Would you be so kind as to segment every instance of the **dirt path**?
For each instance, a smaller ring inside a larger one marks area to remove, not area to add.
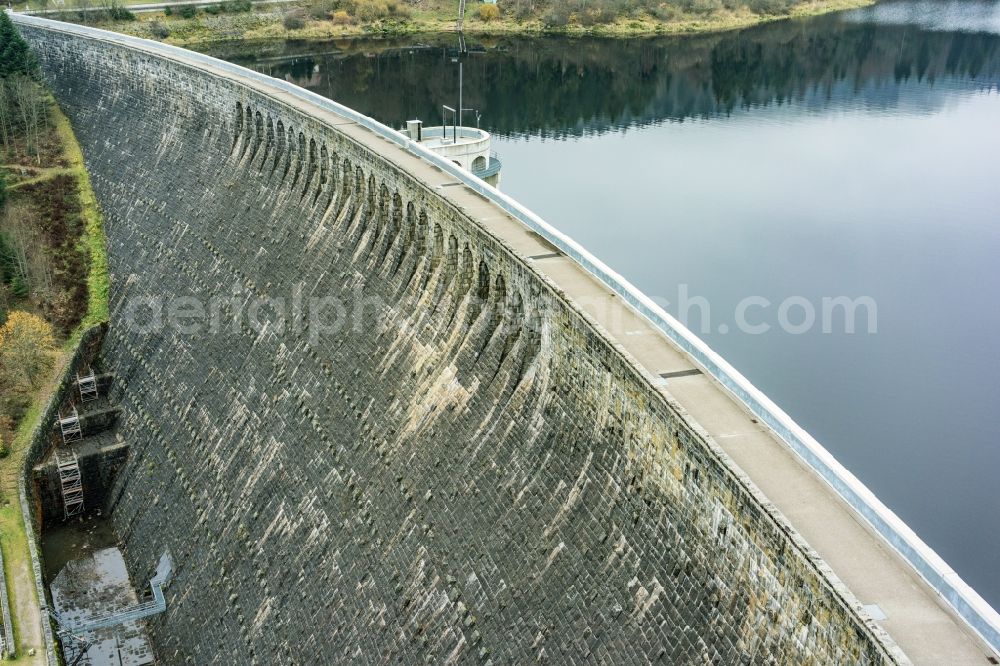
[[[8,186],[8,190],[14,190],[24,186],[50,179],[57,175],[71,173],[72,169],[61,167],[36,167],[31,169],[37,175],[19,181]]]
[[[14,595],[14,605],[12,612],[18,620],[17,624],[20,631],[16,637],[18,645],[18,661],[28,664],[45,664],[44,656],[45,652],[41,632],[41,618],[39,605],[37,601],[32,570],[28,564],[28,560],[23,560],[13,572],[12,586]],[[28,656],[32,648],[35,652],[34,656]]]

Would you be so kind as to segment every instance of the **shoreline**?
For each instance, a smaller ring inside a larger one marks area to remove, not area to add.
[[[182,47],[205,46],[237,42],[284,41],[319,42],[347,38],[374,38],[426,34],[455,33],[455,17],[436,12],[418,13],[408,19],[392,19],[356,24],[338,24],[331,20],[308,19],[300,29],[287,29],[283,24],[283,11],[260,5],[251,13],[213,16],[201,15],[186,19],[155,12],[136,14],[136,20],[103,23],[97,27]],[[480,37],[541,37],[546,36],[624,38],[701,35],[739,30],[777,21],[817,16],[874,5],[878,0],[814,0],[796,6],[786,13],[771,15],[756,14],[748,11],[722,12],[707,17],[685,16],[677,20],[665,21],[649,16],[638,18],[620,18],[608,24],[585,26],[572,22],[562,26],[547,26],[537,17],[522,22],[508,17],[486,22],[467,14],[463,31],[466,35]],[[153,33],[154,26],[169,33],[162,38]]]

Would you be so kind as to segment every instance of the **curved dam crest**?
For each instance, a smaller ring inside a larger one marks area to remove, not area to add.
[[[111,277],[111,321],[102,356],[118,375],[115,389],[131,454],[112,491],[111,518],[133,577],[147,578],[162,552],[170,551],[177,570],[166,594],[167,612],[148,621],[158,655],[169,663],[312,663],[325,661],[511,663],[541,659],[681,663],[905,663],[907,659],[810,548],[680,406],[655,389],[648,376],[600,326],[483,222],[504,212],[472,195],[463,207],[441,193],[443,188],[401,166],[406,154],[351,121],[259,85],[164,54],[56,29],[35,21],[19,25],[76,132],[106,221]],[[294,314],[287,330],[224,327],[211,335],[129,325],[133,304],[169,298],[214,299],[231,322],[251,299],[296,295],[362,304],[362,324],[314,340]]]

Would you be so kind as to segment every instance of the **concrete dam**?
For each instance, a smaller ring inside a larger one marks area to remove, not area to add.
[[[718,377],[716,360],[696,344],[670,339],[628,295],[598,278],[591,260],[535,227],[506,199],[363,117],[286,84],[210,58],[151,42],[34,18],[14,17],[77,134],[106,222],[111,279],[111,320],[99,354],[114,380],[110,390],[128,453],[103,497],[132,578],[148,581],[165,552],[173,562],[163,612],[146,620],[158,660],[172,664],[464,663],[872,664],[989,662],[996,614],[822,449],[804,453],[784,441],[799,435],[753,411],[767,399]],[[319,302],[344,325],[319,327],[307,305]],[[286,313],[256,327],[243,316],[248,309]],[[162,326],[165,311],[185,312],[183,326]]]

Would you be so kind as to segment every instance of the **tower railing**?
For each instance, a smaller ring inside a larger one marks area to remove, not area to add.
[[[78,411],[74,405],[68,415],[58,417],[58,423],[62,438],[64,444],[81,439],[82,439],[82,431]]]

